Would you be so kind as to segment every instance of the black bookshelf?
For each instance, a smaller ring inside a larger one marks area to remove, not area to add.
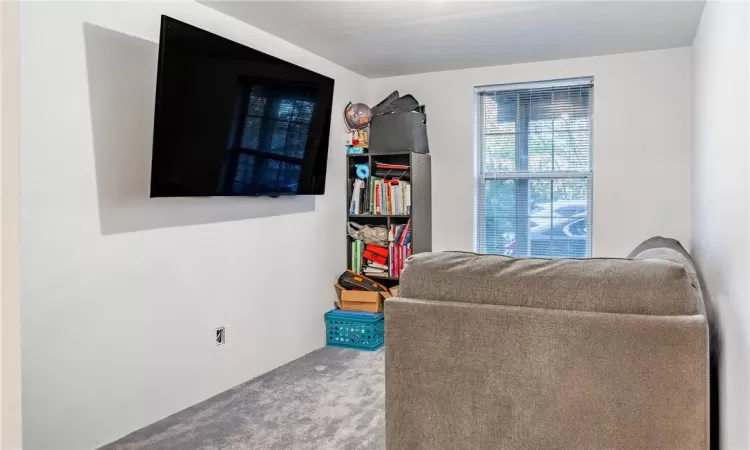
[[[431,168],[431,162],[430,155],[410,152],[379,154],[347,155],[346,200],[346,206],[347,222],[351,221],[364,225],[380,225],[389,227],[393,224],[402,225],[407,223],[411,218],[412,248],[412,254],[432,251]],[[353,215],[349,214],[349,207],[351,200],[353,181],[356,177],[356,169],[355,165],[367,163],[371,174],[375,174],[375,162],[406,165],[410,166],[409,175],[409,181],[411,185],[411,215],[387,215],[365,214]],[[347,245],[347,268],[351,270],[352,248],[352,240],[348,235],[344,226]],[[390,285],[398,284],[398,277],[370,276],[374,280]]]

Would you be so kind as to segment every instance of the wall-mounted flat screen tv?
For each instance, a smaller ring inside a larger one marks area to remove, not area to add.
[[[324,194],[334,80],[322,75],[166,16],[162,16],[157,81],[150,197],[319,195]]]

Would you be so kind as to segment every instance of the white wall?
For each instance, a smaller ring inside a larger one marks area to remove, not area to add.
[[[750,388],[747,383],[750,378],[750,305],[748,301],[748,255],[750,244],[748,176],[750,115],[748,114],[750,98],[748,27],[750,12],[747,4],[714,2],[708,1],[705,7],[694,43],[693,68],[694,124],[692,170],[693,174],[693,254],[702,272],[714,312],[721,345],[719,399],[721,408],[720,421],[722,450],[744,450],[750,448]]]
[[[401,94],[410,93],[427,106],[428,130],[432,156],[433,184],[433,250],[474,250],[474,167],[473,90],[474,86],[594,76],[594,126],[593,131],[594,199],[592,252],[594,256],[625,256],[644,239],[657,235],[673,237],[690,247],[690,64],[691,48],[667,50],[429,73],[372,80],[369,99],[373,105],[397,88]]]
[[[21,449],[21,383],[19,269],[19,241],[18,162],[19,153],[18,142],[18,84],[19,10],[17,2],[1,2],[0,7],[0,138],[2,154],[0,161],[0,192],[2,200],[2,221],[0,225],[1,245],[0,292],[2,296],[2,304],[0,308],[0,334],[2,341],[0,348],[0,449]]]
[[[344,159],[337,137],[345,131],[338,114],[349,100],[363,99],[366,79],[308,52],[195,2],[50,2],[21,4],[21,271],[23,418],[24,449],[31,450],[76,450],[94,448],[325,345],[323,313],[333,305],[332,282],[345,267],[345,249],[341,243]],[[148,199],[148,188],[157,46],[161,13],[168,15],[335,78],[334,116],[325,196],[290,199]],[[218,348],[213,341],[214,328],[224,325],[227,331],[227,344]]]

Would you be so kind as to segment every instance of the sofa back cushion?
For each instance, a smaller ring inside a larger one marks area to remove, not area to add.
[[[551,260],[547,259],[521,259],[492,255],[480,255],[463,252],[420,253],[409,258],[400,280],[401,297],[411,298],[525,307],[612,313],[625,313],[647,315],[683,315],[703,313],[699,287],[695,286],[685,266],[677,262],[659,259],[612,259],[608,258]]]

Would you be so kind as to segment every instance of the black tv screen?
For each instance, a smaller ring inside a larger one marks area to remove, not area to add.
[[[324,194],[334,80],[327,77],[166,16],[162,16],[159,53],[151,178],[151,197],[320,195]]]

